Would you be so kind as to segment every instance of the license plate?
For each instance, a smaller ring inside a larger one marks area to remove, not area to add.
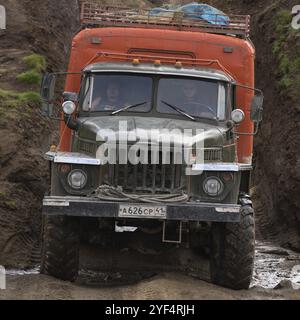
[[[142,218],[164,218],[164,220],[167,216],[167,208],[164,206],[143,205],[120,205],[119,216],[119,217]]]

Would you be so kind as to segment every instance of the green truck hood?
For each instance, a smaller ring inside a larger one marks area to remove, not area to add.
[[[172,137],[174,140],[174,145],[180,142],[180,134],[186,130],[193,130],[193,136],[185,136],[183,144],[186,146],[190,146],[196,143],[203,141],[205,147],[222,147],[226,142],[226,133],[229,129],[225,126],[220,126],[208,124],[206,123],[172,119],[142,117],[111,117],[81,118],[82,124],[79,133],[79,138],[89,140],[89,141],[106,142],[108,137],[115,136],[118,143],[122,143],[128,133],[129,143],[133,144],[138,141],[138,137],[142,135],[148,135],[149,138],[151,130],[156,130],[157,133],[151,141],[152,144],[160,144],[163,138],[166,134],[166,130],[172,131]]]

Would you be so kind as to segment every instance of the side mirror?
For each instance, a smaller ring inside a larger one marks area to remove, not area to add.
[[[252,101],[251,108],[251,120],[258,123],[262,121],[263,119],[263,107],[264,97],[262,93],[259,94],[254,96]]]
[[[46,116],[51,117],[53,114],[53,108],[54,104],[53,103],[55,90],[56,76],[53,74],[45,74],[42,81],[40,94],[42,99],[42,114]]]

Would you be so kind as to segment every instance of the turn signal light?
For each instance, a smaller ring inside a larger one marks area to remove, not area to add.
[[[56,152],[57,150],[57,146],[55,145],[51,145],[50,150],[50,152]]]
[[[67,164],[63,164],[59,166],[59,172],[63,173],[61,174],[66,174],[70,172],[71,170],[71,166]]]
[[[234,175],[232,173],[226,172],[224,173],[223,173],[222,177],[225,182],[230,182],[234,180]]]
[[[140,64],[140,60],[138,59],[133,59],[132,63],[134,64],[132,65],[139,65]]]
[[[182,68],[182,63],[179,61],[177,61],[175,65],[176,68]]]

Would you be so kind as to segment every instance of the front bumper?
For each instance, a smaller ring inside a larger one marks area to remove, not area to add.
[[[106,218],[125,219],[119,216],[120,212],[120,205],[140,206],[136,203],[106,202],[91,198],[73,197],[45,197],[43,203],[43,214],[51,216],[57,215],[83,217]],[[162,218],[154,217],[137,217],[135,216],[128,219],[148,219],[165,220],[188,221],[227,222],[240,222],[240,205],[224,204],[192,203],[182,204],[176,203],[178,204],[158,204],[158,206],[166,207],[166,217]]]

